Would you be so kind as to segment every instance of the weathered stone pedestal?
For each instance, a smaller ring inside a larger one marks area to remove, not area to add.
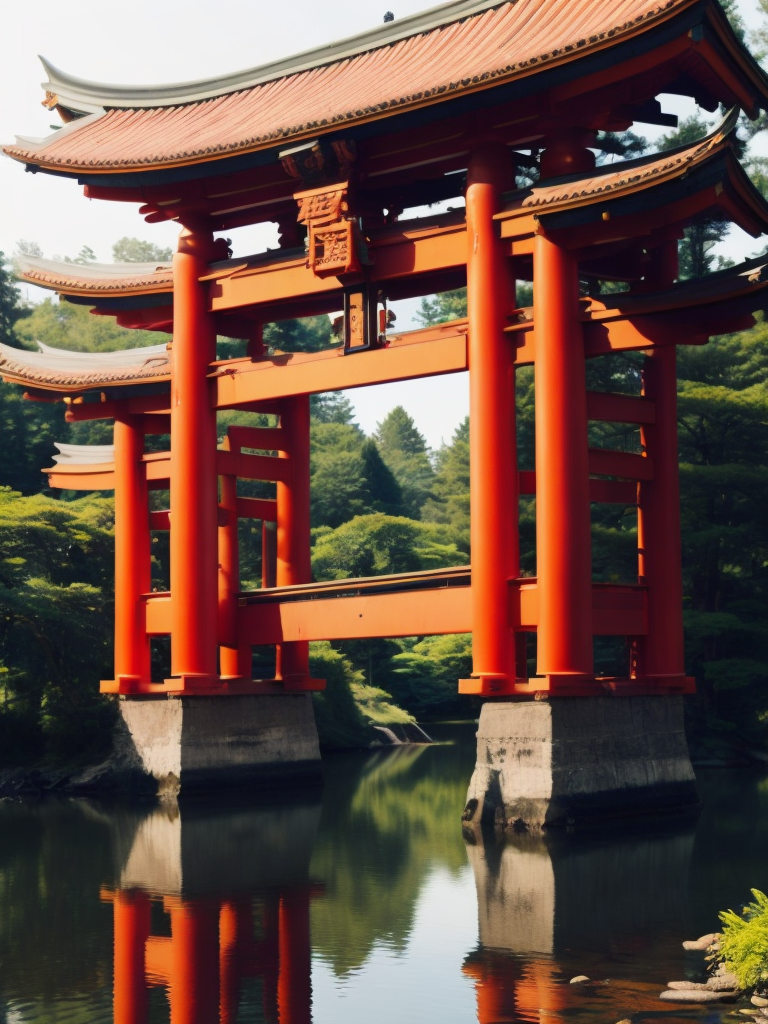
[[[236,789],[264,789],[288,783],[320,782],[320,751],[310,694],[269,695],[186,696],[120,700],[120,712],[143,771],[157,780],[160,796],[187,796],[216,789],[224,792]]]
[[[482,708],[477,736],[477,762],[468,793],[463,822],[470,831],[488,827],[514,831],[535,831],[560,826],[577,826],[600,820],[646,814],[690,811],[699,804],[684,730],[682,700],[680,696],[639,696],[633,697],[560,698],[531,702],[486,702]]]

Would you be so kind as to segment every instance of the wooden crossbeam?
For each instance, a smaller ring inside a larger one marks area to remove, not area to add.
[[[613,480],[589,479],[589,494],[591,502],[609,504],[632,505],[637,505],[637,483],[632,480]],[[536,471],[520,471],[519,476],[519,494],[524,495],[536,495]]]
[[[601,449],[589,448],[589,471],[591,475],[596,475],[622,477],[632,480],[648,481],[653,479],[653,460],[644,455]]]
[[[339,596],[355,587],[354,579],[323,587],[327,595],[295,600],[290,592],[301,588],[284,588],[270,601],[268,592],[254,592],[260,599],[256,603],[241,605],[238,610],[238,634],[243,642],[255,645],[267,645],[298,640],[329,640],[462,633],[472,631],[471,586],[443,586],[432,589],[379,593],[362,591],[354,596]],[[630,585],[593,584],[593,630],[596,635],[638,636],[647,634],[647,596],[644,588]],[[509,581],[509,620],[512,627],[525,632],[536,631],[538,623],[538,590],[535,578]],[[147,595],[147,631],[151,636],[170,633],[171,597],[168,593]]]
[[[587,391],[587,413],[590,420],[610,422],[642,424],[653,424],[656,419],[655,403],[650,399],[643,397],[612,393]]]
[[[217,408],[231,408],[262,400],[273,400],[299,394],[309,394],[463,371],[467,369],[466,321],[457,322],[411,333],[393,341],[389,347],[346,356],[338,348],[316,353],[299,353],[277,356],[255,362],[247,359],[230,361],[214,370]]]

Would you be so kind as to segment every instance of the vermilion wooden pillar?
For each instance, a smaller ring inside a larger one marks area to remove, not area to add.
[[[470,464],[473,679],[461,681],[460,692],[499,696],[514,687],[515,673],[514,644],[508,619],[509,579],[519,575],[519,547],[517,531],[518,497],[514,400],[514,348],[503,332],[508,312],[514,307],[514,286],[493,217],[499,211],[501,191],[513,185],[512,163],[505,146],[491,142],[473,148],[469,163],[466,208],[468,242],[467,275],[470,405]]]
[[[286,451],[279,454],[287,460],[289,469],[285,480],[277,482],[277,524],[275,586],[280,587],[311,582],[310,509],[310,403],[308,395],[296,395],[282,401],[280,429],[286,433]],[[309,680],[309,644],[303,640],[280,645],[278,649],[276,675],[288,687],[294,686],[300,688],[302,681]]]
[[[655,402],[656,421],[641,428],[641,439],[655,469],[652,481],[642,481],[639,486],[638,529],[639,579],[648,589],[648,634],[638,639],[637,676],[661,680],[684,676],[683,600],[681,552],[679,473],[678,460],[676,351],[674,346],[656,348],[646,357],[643,370],[643,394]]]
[[[231,679],[251,679],[251,647],[239,643],[237,626],[238,594],[240,587],[239,552],[237,505],[237,478],[231,475],[221,475],[220,480],[220,507],[218,532],[219,544],[218,592],[219,610],[219,652],[221,677]]]
[[[638,566],[639,582],[648,588],[648,633],[637,639],[636,675],[641,678],[659,682],[684,676],[683,598],[682,585],[677,409],[676,347],[656,348],[646,356],[643,369],[643,394],[654,402],[655,422],[641,427],[641,443],[654,465],[653,480],[639,482],[638,521]],[[638,291],[661,291],[672,287],[679,273],[677,238],[672,238],[650,253],[651,261],[643,282],[637,287]]]
[[[198,279],[206,273],[214,242],[209,230],[184,228],[173,263],[174,291],[174,332],[171,393],[170,550],[171,606],[171,673],[180,680],[179,690],[208,686],[217,681],[217,522],[216,417],[207,377],[209,364],[215,357],[215,328],[206,307],[206,288]]]
[[[281,894],[279,906],[279,954],[278,999],[278,1024],[311,1024],[311,947],[310,924],[310,894],[308,888],[299,888]]]
[[[141,598],[151,589],[151,567],[148,495],[145,467],[141,460],[145,448],[142,417],[120,414],[114,421],[115,508],[115,619],[114,670],[118,693],[131,693],[151,680],[149,639],[146,633],[146,607]]]
[[[114,926],[114,1024],[145,1024],[148,1018],[148,998],[145,971],[146,945],[150,932],[150,901],[147,895],[139,891],[124,891],[115,893],[113,902]]]
[[[541,233],[534,240],[534,316],[536,341],[535,384],[537,583],[539,607],[538,642],[538,674],[550,677],[590,677],[593,673],[591,541],[584,341],[578,317],[578,266],[574,255]]]

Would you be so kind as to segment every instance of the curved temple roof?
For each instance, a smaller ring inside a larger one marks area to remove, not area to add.
[[[738,110],[733,109],[709,135],[695,143],[616,164],[599,166],[590,177],[577,176],[542,182],[524,190],[508,194],[506,208],[495,217],[500,221],[525,212],[533,212],[537,217],[574,210],[586,211],[594,203],[637,193],[674,180],[685,179],[692,171],[719,156],[729,159],[727,177],[741,188],[747,220],[739,221],[741,227],[757,236],[768,229],[768,204],[740,166],[733,152],[732,140],[738,121]],[[719,193],[723,192],[724,179],[719,182]]]
[[[31,352],[0,344],[0,375],[5,381],[47,390],[82,390],[96,386],[164,380],[170,378],[170,352],[165,344],[111,352],[77,352],[59,349],[39,343],[40,352]]]
[[[123,295],[170,291],[173,286],[172,263],[132,263],[104,264],[97,263],[78,264],[35,257],[20,256],[15,259],[18,276],[24,280],[42,287],[52,288],[70,295],[87,295],[93,293],[103,296],[114,294]]]
[[[4,149],[8,155],[37,167],[75,174],[185,165],[269,147],[288,139],[380,117],[568,63],[590,53],[609,48],[696,5],[696,0],[507,0],[457,0],[429,11],[382,26],[368,33],[236,75],[196,83],[142,88],[100,85],[69,77],[46,64],[49,75],[47,105],[61,109],[66,117],[87,113],[45,140],[23,140]],[[757,93],[768,97],[768,81],[744,50]]]

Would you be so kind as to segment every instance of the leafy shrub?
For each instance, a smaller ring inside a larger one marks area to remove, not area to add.
[[[755,900],[746,906],[742,916],[731,910],[721,913],[720,918],[723,926],[720,943],[720,957],[728,969],[736,975],[742,988],[753,988],[761,985],[768,981],[768,896],[756,889],[751,889]]]

